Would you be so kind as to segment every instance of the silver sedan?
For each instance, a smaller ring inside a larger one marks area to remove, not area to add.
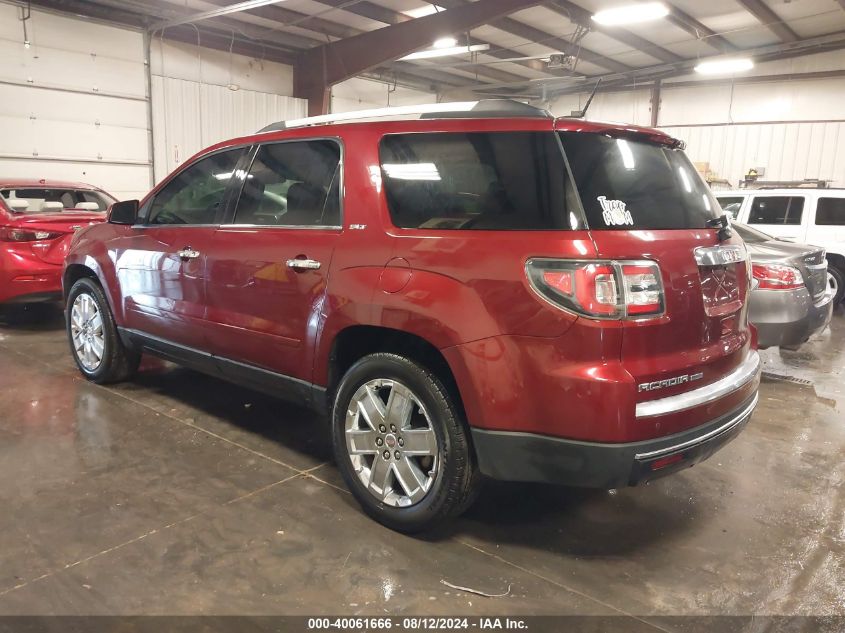
[[[779,346],[784,347],[797,347],[825,328],[830,321],[833,307],[833,292],[829,282],[824,248],[782,241],[748,226],[733,222],[732,226],[745,242],[751,259],[754,284],[749,307],[749,318],[758,330],[758,343],[760,348]]]

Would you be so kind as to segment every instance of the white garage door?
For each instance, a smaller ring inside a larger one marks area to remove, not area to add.
[[[33,10],[26,24],[30,46],[24,46],[21,8],[0,3],[0,109],[0,178],[31,177],[88,182],[101,187],[121,199],[137,197],[148,190],[152,183],[146,74],[143,35],[139,32]]]

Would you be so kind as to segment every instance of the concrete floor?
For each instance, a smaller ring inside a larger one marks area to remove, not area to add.
[[[0,314],[0,615],[13,614],[545,614],[636,615],[631,630],[651,630],[652,616],[742,614],[845,615],[845,311],[840,307],[831,329],[797,353],[767,349],[760,405],[746,432],[708,462],[643,488],[612,491],[586,491],[526,485],[489,484],[477,505],[445,532],[416,539],[392,533],[365,517],[345,490],[330,459],[326,429],[309,414],[281,402],[201,375],[150,360],[137,381],[104,389],[81,380],[70,358],[58,310]],[[507,597],[487,598],[450,588],[443,581]]]

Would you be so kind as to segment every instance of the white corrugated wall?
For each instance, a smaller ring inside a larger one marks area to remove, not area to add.
[[[30,47],[24,45],[23,9],[13,5],[0,3],[0,178],[44,178],[87,182],[102,187],[120,198],[134,197],[150,188],[151,178],[143,36],[140,32],[33,10],[26,24]]]
[[[800,180],[814,178],[830,180],[834,186],[845,187],[845,81],[840,77],[806,79],[798,81],[779,81],[776,77],[769,81],[754,83],[728,83],[674,86],[669,82],[662,84],[659,126],[668,133],[687,141],[687,153],[694,162],[710,162],[710,169],[735,186],[751,167],[765,167],[765,180]],[[589,118],[625,122],[648,126],[651,121],[651,87],[627,92],[598,94],[589,111]],[[836,71],[845,68],[845,51],[837,51],[760,64],[756,70],[760,75]],[[554,114],[565,115],[584,104],[587,94],[570,94],[558,98],[549,106]],[[692,77],[677,78],[687,83]]]
[[[764,180],[800,180],[814,178],[830,180],[833,186],[845,187],[845,121],[835,122],[769,123],[730,125],[665,127],[661,128],[670,135],[686,141],[688,154],[693,161],[709,162],[712,169],[735,186],[750,167],[765,166]]]
[[[155,177],[156,183],[195,153],[217,142],[253,133],[272,122],[305,116],[307,112],[306,101],[288,96],[292,93],[292,69],[285,65],[190,45],[163,41],[157,38],[152,41],[151,57],[153,134]]]
[[[253,133],[272,122],[305,116],[307,109],[304,100],[249,90],[234,91],[222,86],[203,84],[195,81],[157,76],[152,77],[155,180],[159,181],[180,164],[197,152],[217,142]]]

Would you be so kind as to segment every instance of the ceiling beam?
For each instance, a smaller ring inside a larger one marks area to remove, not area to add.
[[[790,29],[780,17],[761,0],[736,0],[760,22],[773,33],[783,42],[797,42],[800,38],[791,28]]]
[[[269,5],[243,11],[244,13],[279,23],[285,26],[294,26],[328,37],[342,39],[359,35],[366,32],[344,24],[313,16],[274,5]],[[432,67],[427,73],[416,73],[421,77],[432,79],[439,73],[440,78],[437,82],[449,86],[468,83],[472,81],[464,76],[440,71]],[[496,81],[515,81],[521,79],[521,76],[496,69],[483,68],[477,71],[477,75]],[[334,0],[334,2],[321,2],[330,6],[341,7],[347,5],[346,10],[353,11],[358,5],[349,5],[350,0]],[[326,43],[318,39],[310,39],[308,43],[300,46],[300,48],[310,48]],[[223,6],[231,0],[206,0],[204,1]],[[404,65],[404,72],[413,72],[416,66]],[[266,29],[267,34],[284,33],[276,29]],[[237,24],[248,24],[239,20]],[[403,16],[410,20],[410,16]]]
[[[793,43],[781,43],[742,50],[743,54],[754,59],[758,64],[837,50],[845,49],[845,30],[824,35],[803,39]],[[698,63],[719,57],[713,56],[709,58],[688,59],[682,62],[670,64],[660,64],[631,70],[624,73],[610,73],[600,76],[602,80],[599,91],[604,92],[621,87],[636,86],[642,87],[658,79],[667,79],[691,74]],[[593,84],[576,78],[571,80],[557,79],[532,80],[518,84],[478,84],[472,88],[477,95],[487,95],[508,92],[513,95],[529,98],[538,98],[542,95],[551,95],[587,92],[592,89]]]
[[[197,46],[199,30],[199,44],[206,47],[228,52],[231,45],[232,52],[270,61],[293,65],[300,51],[322,44],[319,40],[228,18],[211,18],[198,25],[182,25],[157,32],[155,37]],[[179,8],[167,2],[148,3],[137,0],[32,0],[33,6],[140,28],[149,28],[152,24],[184,14]],[[442,87],[447,89],[471,84],[472,80],[466,77],[436,70],[424,70],[418,73],[416,67],[409,64],[398,66],[392,64],[375,72],[363,73],[366,78],[391,83],[418,90],[436,92]]]
[[[546,32],[511,18],[503,18],[498,20],[491,21],[489,25],[527,40],[561,52],[577,56],[579,60],[594,64],[613,71],[623,71],[632,67],[614,59],[579,45],[577,47],[571,42],[563,38],[552,35]]]
[[[673,24],[693,36],[698,40],[702,41],[709,45],[713,48],[723,53],[733,52],[738,49],[726,39],[708,27],[680,9],[670,4],[670,13],[666,19]],[[845,3],[845,0],[840,1]]]
[[[536,44],[568,54],[574,54],[576,47],[566,39],[556,36],[508,17],[505,17],[489,21],[489,25]],[[577,49],[579,59],[586,62],[600,66],[611,71],[618,72],[630,69],[632,67],[579,45]],[[430,3],[451,9],[462,6],[466,6],[466,0],[426,0]]]
[[[349,5],[349,0],[315,0],[325,5],[336,7],[350,13],[386,24],[397,24],[415,19],[398,11],[380,6],[366,0]],[[483,55],[503,60],[512,60],[511,63],[552,76],[563,76],[564,73],[548,68],[547,64],[537,59],[519,59],[526,57],[523,53],[499,46],[486,40],[475,37],[470,37],[469,44],[474,45],[478,44],[490,46],[490,50],[484,52]],[[478,66],[485,66],[484,62],[479,62]]]
[[[320,44],[325,43],[325,38],[330,37],[340,39],[353,36],[361,32],[358,29],[336,22],[286,8],[279,4],[264,4],[253,8],[244,9],[243,13],[280,23],[288,26],[292,26],[312,32],[322,37]],[[224,8],[231,0],[204,0],[204,1]]]
[[[592,20],[593,13],[567,0],[551,0],[546,4],[547,8],[577,24],[579,24],[629,46],[654,58],[664,62],[673,62],[682,61],[682,57],[621,27],[608,27],[598,24]]]
[[[280,63],[291,65],[295,62],[296,54],[292,52],[238,38],[232,39],[230,35],[217,32],[212,32],[205,29],[199,29],[199,41],[203,47],[233,53]],[[198,33],[190,25],[186,24],[168,28],[164,33],[164,39],[196,46],[198,42]]]
[[[233,4],[229,4],[218,8],[202,12],[194,13],[170,20],[164,20],[153,25],[153,30],[156,30],[178,26],[186,24],[193,24],[207,19],[229,15],[243,11],[258,8],[279,2],[281,0],[246,0]]]
[[[479,25],[521,9],[539,4],[542,0],[484,0],[438,13],[363,33],[304,51],[299,56],[294,66],[294,96],[309,99],[309,115],[325,114],[326,104],[325,92],[333,85],[420,49],[428,47],[437,37],[465,32]]]
[[[757,64],[845,49],[845,30],[834,33],[805,39],[792,43],[783,43],[743,50],[743,54],[753,58]],[[696,64],[708,58],[704,58],[697,60],[689,60],[680,64],[662,65],[639,69],[627,74],[604,75],[599,91],[608,91],[614,88],[649,82],[658,79],[667,79],[691,74]],[[558,90],[550,89],[549,93],[560,94],[583,92],[589,89],[584,86],[570,86]],[[664,88],[673,85],[664,82]],[[735,79],[746,79],[739,76]]]

